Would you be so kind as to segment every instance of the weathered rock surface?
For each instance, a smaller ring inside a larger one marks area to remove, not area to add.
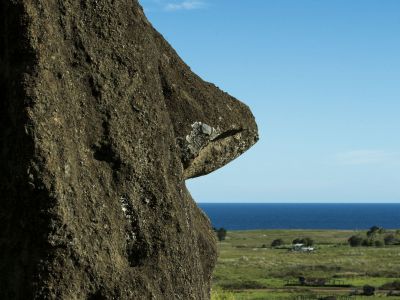
[[[0,299],[209,299],[211,273],[216,259],[215,240],[208,220],[195,204],[185,186],[185,179],[207,174],[234,159],[257,141],[257,128],[252,114],[245,105],[196,76],[161,36],[151,27],[137,1],[93,0],[1,0],[0,5],[0,282]]]

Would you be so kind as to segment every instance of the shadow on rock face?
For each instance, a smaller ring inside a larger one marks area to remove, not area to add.
[[[78,1],[4,1],[0,5],[0,15],[4,26],[0,27],[0,37],[3,46],[0,55],[0,106],[2,117],[0,121],[0,189],[2,203],[0,237],[0,299],[208,299],[212,272],[216,259],[215,238],[207,218],[195,204],[185,186],[186,179],[207,174],[225,165],[251,147],[258,139],[256,123],[248,107],[191,72],[167,42],[150,25],[137,1],[82,0]]]

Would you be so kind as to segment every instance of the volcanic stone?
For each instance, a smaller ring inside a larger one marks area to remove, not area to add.
[[[137,0],[47,0],[1,0],[0,5],[0,231],[0,299],[209,299],[211,274],[216,260],[215,238],[207,218],[196,205],[185,186],[186,179],[207,174],[221,167],[238,156],[257,141],[257,126],[249,109],[237,100],[196,76],[148,21]]]

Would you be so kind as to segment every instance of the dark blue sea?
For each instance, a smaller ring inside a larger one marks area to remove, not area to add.
[[[400,204],[247,204],[233,204],[201,203],[199,205],[209,217],[214,227],[218,228],[222,227],[228,230],[278,229],[347,229],[351,230],[366,229],[376,225],[388,229],[400,229]]]

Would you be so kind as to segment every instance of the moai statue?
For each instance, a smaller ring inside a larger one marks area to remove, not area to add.
[[[209,299],[211,274],[216,260],[215,238],[207,218],[195,204],[185,186],[186,179],[207,174],[221,167],[241,154],[258,140],[257,125],[247,106],[195,75],[147,20],[137,0],[1,0],[0,5],[0,294],[0,299],[89,299]]]

